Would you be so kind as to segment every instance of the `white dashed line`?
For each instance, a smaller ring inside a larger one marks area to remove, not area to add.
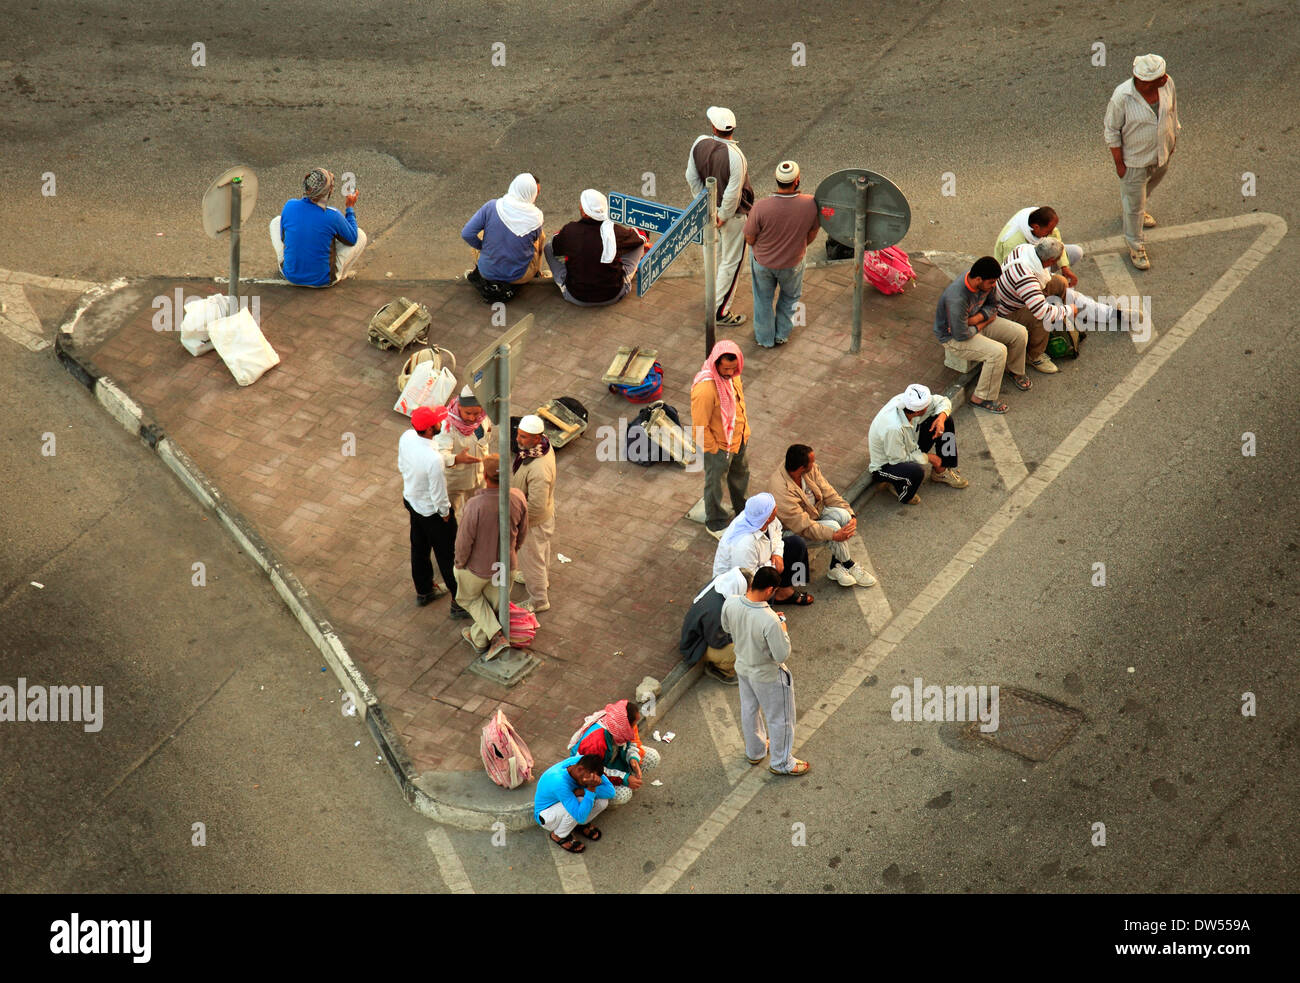
[[[1112,252],[1093,257],[1106,284],[1109,293],[1119,298],[1127,298],[1135,315],[1140,315],[1143,309],[1142,300],[1136,284],[1120,256]],[[1139,330],[1128,332],[1136,351],[1143,355],[1157,340],[1158,334],[1149,320],[1144,323],[1139,321]]]
[[[547,844],[553,856],[563,892],[567,894],[595,894],[594,888],[586,867],[584,858],[580,855],[572,854],[552,844]]]
[[[449,892],[453,894],[475,894],[474,890],[447,834],[441,827],[427,831],[426,839],[438,865],[443,880]]]
[[[974,418],[982,433],[997,470],[1004,483],[1007,490],[1012,490],[1028,476],[1028,471],[1010,430],[1005,417],[985,412],[975,412]]]
[[[696,696],[729,785],[734,786],[751,769],[745,757],[743,738],[723,689],[719,685],[697,684],[695,688]]]

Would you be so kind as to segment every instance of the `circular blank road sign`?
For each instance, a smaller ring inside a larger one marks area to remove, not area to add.
[[[857,177],[865,177],[869,183],[865,249],[879,250],[899,243],[907,233],[911,219],[910,206],[900,189],[886,177],[865,169],[848,168],[835,172],[820,183],[814,196],[819,212],[821,226],[830,237],[841,243],[852,244],[854,240]]]
[[[204,231],[210,238],[218,238],[221,234],[229,231],[231,214],[231,180],[237,177],[241,179],[241,225],[247,221],[254,209],[258,188],[257,177],[250,167],[239,165],[229,169],[217,178],[203,196],[201,209]]]

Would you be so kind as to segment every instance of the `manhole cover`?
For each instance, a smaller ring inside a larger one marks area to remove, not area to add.
[[[966,734],[1032,761],[1045,761],[1073,736],[1084,720],[1083,712],[1030,692],[1012,688],[1000,688],[998,696],[998,730],[991,732],[981,732],[979,721],[974,721],[965,728]]]

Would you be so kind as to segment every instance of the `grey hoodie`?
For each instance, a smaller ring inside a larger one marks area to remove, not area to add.
[[[753,602],[743,595],[728,597],[724,602],[721,614],[722,629],[733,638],[736,656],[735,671],[748,680],[765,683],[780,682],[779,666],[792,654],[788,636],[776,614],[766,602]]]

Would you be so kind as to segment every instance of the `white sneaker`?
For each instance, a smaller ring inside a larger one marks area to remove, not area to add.
[[[852,587],[856,586],[858,582],[852,571],[840,565],[836,565],[829,570],[828,574],[829,578],[844,587]]]
[[[877,583],[877,579],[867,571],[861,563],[855,563],[852,572],[854,573],[857,584],[863,587],[869,587],[873,586]]]
[[[513,583],[522,585],[525,584],[525,578],[521,571],[517,570],[513,572]]]
[[[1040,372],[1049,374],[1056,373],[1060,370],[1051,359],[1050,357],[1045,354],[1037,359],[1029,363],[1031,367]]]
[[[539,613],[547,611],[551,608],[549,601],[538,602],[529,600],[520,605],[523,609],[532,613]]]

